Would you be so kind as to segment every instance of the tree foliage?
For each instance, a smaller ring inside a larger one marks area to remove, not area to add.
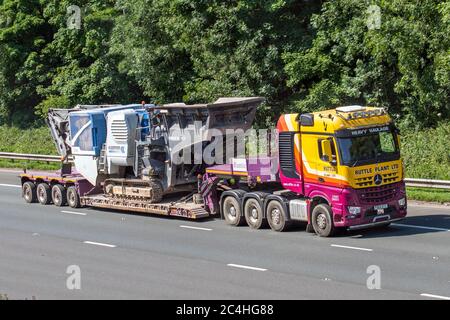
[[[274,118],[282,112],[311,110],[356,103],[389,107],[391,112],[400,114],[408,124],[433,127],[440,119],[450,119],[450,1],[426,0],[336,0],[330,1],[294,0],[0,0],[0,122],[25,126],[42,117],[49,108],[72,106],[76,104],[128,103],[151,99],[156,102],[204,102],[228,95],[259,95],[267,98],[267,103],[258,113],[260,123],[272,123]],[[67,23],[71,13],[66,10],[71,4],[82,8],[81,29],[69,29]],[[381,16],[380,28],[367,28],[371,4],[379,5]]]
[[[312,24],[316,32],[312,46],[297,52],[286,52],[284,56],[290,85],[296,88],[297,93],[293,97],[294,103],[301,109],[315,109],[349,103],[358,103],[389,107],[391,111],[404,117],[407,122],[428,125],[435,124],[441,117],[450,118],[450,63],[450,28],[450,1],[428,0],[419,1],[408,0],[376,1],[381,13],[379,28],[368,28],[367,24],[371,17],[368,8],[369,1],[351,0],[337,0],[324,3],[321,13],[312,17]]]

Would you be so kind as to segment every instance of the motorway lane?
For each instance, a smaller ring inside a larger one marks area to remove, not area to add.
[[[300,227],[291,232],[281,234],[266,230],[255,231],[248,228],[233,228],[216,219],[201,222],[115,213],[84,208],[79,210],[50,206],[26,205],[20,197],[20,189],[0,185],[0,292],[14,298],[29,298],[34,295],[37,299],[56,298],[101,298],[206,299],[210,298],[237,299],[285,299],[332,298],[419,299],[421,293],[450,296],[450,272],[449,232],[403,227],[392,227],[386,231],[370,231],[347,233],[335,238],[323,239],[307,233]],[[439,208],[410,207],[410,217],[401,223],[450,229],[450,210]],[[67,265],[79,265],[82,271],[82,290],[69,291],[65,286]],[[380,266],[382,275],[382,290],[368,290],[366,286],[366,268],[371,265]],[[15,173],[0,173],[0,184],[17,185]],[[230,267],[229,263],[267,269],[267,272]],[[84,244],[84,240],[118,246],[113,248]],[[180,226],[202,227],[213,231],[180,228]],[[364,251],[334,246],[356,247],[373,251]],[[69,212],[86,213],[86,216],[74,215]]]

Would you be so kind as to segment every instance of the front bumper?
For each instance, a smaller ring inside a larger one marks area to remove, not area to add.
[[[355,225],[348,227],[348,230],[358,230],[372,228],[385,225],[390,223],[397,222],[403,220],[403,218],[397,218],[393,219],[385,220],[378,222],[374,222],[366,224],[356,225]]]
[[[344,196],[339,199],[346,200],[350,200],[350,202],[346,201],[342,201],[332,206],[334,215],[334,222],[336,227],[342,227],[350,229],[361,229],[384,224],[402,219],[407,215],[407,202],[405,201],[404,205],[399,205],[399,200],[406,197],[404,183],[395,183],[397,184],[386,185],[379,188],[357,189],[344,189],[343,194]],[[360,213],[353,215],[347,210],[348,206],[360,207]],[[380,213],[376,207],[381,205],[387,207]]]

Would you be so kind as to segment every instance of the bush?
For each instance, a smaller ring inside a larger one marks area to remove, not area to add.
[[[402,154],[405,164],[406,172],[406,176],[410,178],[424,178],[431,179],[450,180],[450,123],[442,123],[436,129],[414,130],[402,129]]]

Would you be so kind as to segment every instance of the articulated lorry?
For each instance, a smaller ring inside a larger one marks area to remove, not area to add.
[[[338,228],[355,229],[386,225],[406,217],[407,204],[398,130],[385,110],[381,108],[350,106],[306,114],[286,114],[280,116],[273,139],[275,147],[267,149],[264,156],[253,157],[244,154],[218,155],[217,146],[236,148],[237,131],[244,132],[252,127],[257,108],[263,101],[262,97],[247,98],[222,98],[211,104],[188,105],[182,104],[150,105],[79,106],[69,110],[50,110],[47,122],[62,160],[62,169],[57,172],[25,172],[20,175],[24,201],[76,208],[84,206],[193,219],[220,217],[230,225],[247,225],[255,230],[267,226],[276,231],[284,231],[297,222],[303,222],[309,231],[324,237],[331,236]],[[202,157],[207,149],[212,155],[216,162],[207,161]]]

